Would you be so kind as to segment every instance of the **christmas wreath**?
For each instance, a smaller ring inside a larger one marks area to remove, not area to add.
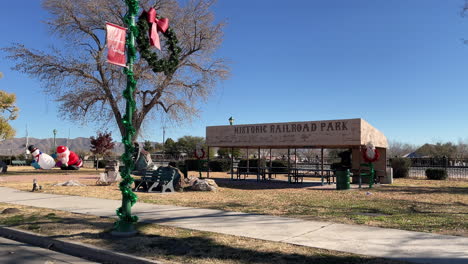
[[[159,72],[163,72],[167,75],[173,74],[179,63],[179,59],[181,48],[177,45],[178,40],[174,31],[170,28],[168,19],[162,18],[156,14],[156,12],[152,7],[148,12],[144,11],[138,19],[137,28],[139,33],[136,39],[137,48],[141,56],[149,65],[155,73]],[[166,47],[169,52],[169,57],[167,58],[158,59],[158,55],[150,49],[151,44],[159,48],[159,37],[157,36],[158,32],[161,32],[167,40],[165,43]],[[149,32],[150,37],[143,32]]]
[[[205,156],[205,152],[203,148],[197,148],[194,152],[194,156],[198,159],[203,159]]]
[[[362,150],[363,157],[366,162],[371,163],[376,161],[380,158],[380,154],[378,150],[371,144],[372,145],[368,145],[364,148]]]

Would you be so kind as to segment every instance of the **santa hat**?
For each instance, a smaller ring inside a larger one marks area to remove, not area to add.
[[[63,153],[69,150],[68,149],[66,146],[58,146],[57,149],[56,148],[58,154]]]

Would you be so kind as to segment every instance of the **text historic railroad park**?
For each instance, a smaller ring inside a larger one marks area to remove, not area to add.
[[[234,127],[234,134],[248,134],[271,133],[291,133],[304,132],[327,131],[343,131],[348,130],[347,122],[342,121],[338,122],[332,122],[310,123],[286,124],[259,125],[243,126],[238,126]]]

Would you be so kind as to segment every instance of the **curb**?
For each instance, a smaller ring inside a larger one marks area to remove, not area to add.
[[[17,241],[29,244],[43,248],[59,252],[81,258],[101,263],[124,264],[132,263],[133,264],[164,264],[161,262],[147,259],[103,249],[81,243],[68,241],[59,239],[55,239],[38,235],[30,232],[3,226],[0,226],[0,236]]]

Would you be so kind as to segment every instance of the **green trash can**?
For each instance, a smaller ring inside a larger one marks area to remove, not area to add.
[[[345,170],[340,170],[336,171],[336,189],[339,190],[345,190],[350,189],[350,173],[349,169]]]

